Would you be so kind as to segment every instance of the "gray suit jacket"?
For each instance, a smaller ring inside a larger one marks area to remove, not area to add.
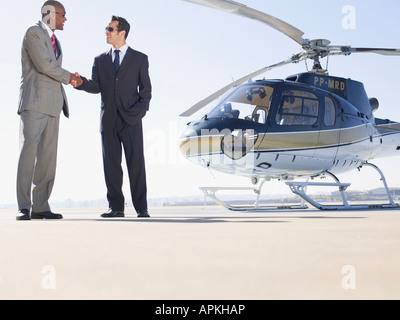
[[[69,117],[69,110],[66,95],[62,84],[68,85],[70,81],[70,72],[61,68],[62,62],[62,53],[60,44],[57,40],[57,46],[60,53],[58,60],[55,57],[50,37],[43,23],[40,20],[37,24],[29,28],[24,36],[22,48],[22,73],[18,113],[19,114],[27,110],[38,112],[51,116],[58,116],[62,109],[66,117]]]

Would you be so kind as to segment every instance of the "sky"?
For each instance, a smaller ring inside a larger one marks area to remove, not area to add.
[[[64,52],[63,69],[90,77],[94,57],[108,50],[104,29],[113,14],[121,16],[130,21],[132,29],[127,42],[129,46],[149,56],[153,93],[150,110],[144,120],[145,150],[149,198],[201,196],[200,186],[251,186],[249,179],[210,171],[192,164],[181,155],[178,146],[179,136],[189,121],[203,116],[201,112],[188,119],[179,117],[181,113],[196,103],[234,80],[261,68],[273,64],[301,51],[297,43],[262,23],[179,0],[117,0],[112,2],[101,0],[63,0],[68,19],[63,31],[55,31]],[[399,23],[400,2],[396,0],[365,1],[357,0],[336,1],[304,0],[240,0],[243,4],[274,16],[289,23],[306,33],[304,37],[310,39],[328,38],[333,44],[366,47],[400,48]],[[61,116],[57,174],[51,202],[57,202],[69,199],[76,201],[103,199],[106,193],[103,173],[99,124],[100,95],[93,95],[78,91],[65,85],[70,108],[70,119]],[[21,44],[26,29],[40,20],[40,10],[44,1],[22,0],[18,2],[19,10],[9,7],[1,10],[0,15],[5,27],[0,62],[3,73],[0,82],[1,103],[0,132],[1,165],[0,170],[0,205],[16,203],[16,175],[19,152],[19,129],[20,121],[17,111],[21,72]],[[378,98],[381,107],[374,116],[400,121],[399,71],[400,58],[369,54],[360,54],[347,57],[330,57],[329,62],[330,75],[350,78],[363,82],[369,96]],[[397,168],[398,159],[376,159],[375,163],[385,172],[390,187],[400,187],[400,175]],[[259,77],[275,79],[306,71],[306,66],[303,62],[275,69]],[[381,187],[377,177],[370,178],[364,175],[363,179],[346,176],[341,180],[354,179],[354,188]],[[264,188],[266,193],[288,193],[288,188],[279,182],[272,182]],[[124,181],[124,193],[129,200],[129,181]]]

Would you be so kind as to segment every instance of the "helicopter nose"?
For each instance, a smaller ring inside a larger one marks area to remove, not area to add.
[[[183,133],[180,140],[180,151],[186,158],[200,165],[205,165],[208,167],[212,165],[225,165],[229,164],[233,161],[241,159],[248,155],[253,148],[254,148],[259,136],[257,132],[253,129],[237,130],[232,131],[229,129],[225,129],[221,131],[216,129],[211,130],[203,129],[200,133],[189,126]]]
[[[213,137],[209,135],[198,134],[195,130],[191,129],[186,129],[182,135],[180,141],[180,148],[181,152],[185,157],[189,158],[198,157],[202,155],[207,154],[212,151],[212,147],[213,143],[215,144]]]
[[[196,124],[196,123],[188,126],[183,132],[180,139],[179,146],[181,152],[184,157],[193,162],[199,165],[205,166],[203,165],[209,166],[213,162],[212,157],[222,155],[221,142],[224,135],[216,129],[208,129],[203,127],[204,123]]]

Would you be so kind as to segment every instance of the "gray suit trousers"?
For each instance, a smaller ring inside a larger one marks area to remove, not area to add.
[[[41,213],[42,212],[50,211],[49,200],[53,188],[56,171],[57,154],[60,116],[54,117],[32,111],[25,111],[21,113],[20,140],[20,156],[17,175],[17,197],[19,209],[31,209],[35,212]]]

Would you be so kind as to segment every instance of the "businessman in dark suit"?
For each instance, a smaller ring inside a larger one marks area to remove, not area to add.
[[[139,217],[149,217],[147,202],[147,190],[145,164],[143,148],[143,140],[142,119],[148,110],[151,97],[151,83],[149,75],[149,68],[148,57],[144,54],[129,48],[126,42],[130,29],[130,24],[123,18],[114,16],[106,29],[107,43],[112,45],[112,49],[95,58],[92,73],[92,79],[81,78],[77,85],[76,89],[95,94],[101,93],[101,128],[104,170],[107,189],[107,197],[109,204],[109,211],[101,215],[105,218],[124,217],[125,201],[122,189],[123,180],[122,159],[122,147],[124,148],[130,183],[132,202]]]

